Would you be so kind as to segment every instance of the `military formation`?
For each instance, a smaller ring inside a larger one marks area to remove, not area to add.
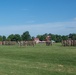
[[[34,41],[19,41],[17,42],[20,47],[23,46],[33,46],[33,48],[36,44],[36,42]]]
[[[18,45],[19,47],[26,46],[24,47],[29,46],[33,46],[33,48],[36,44],[36,41],[32,40],[34,41],[0,41],[0,45]],[[76,46],[76,40],[73,40],[68,38],[67,40],[62,40],[61,44],[62,42],[62,46]],[[51,36],[46,36],[46,40],[45,38],[46,41],[45,42],[46,46],[50,46],[51,45],[52,46]]]
[[[16,41],[2,41],[2,45],[16,45]]]
[[[23,46],[33,46],[33,48],[36,43],[35,41],[0,41],[0,45],[19,45],[20,47]]]
[[[62,40],[62,45],[65,46],[76,46],[76,40],[73,40],[69,39],[67,40]]]

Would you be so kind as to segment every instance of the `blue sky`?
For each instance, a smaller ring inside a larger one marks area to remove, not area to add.
[[[67,35],[70,33],[76,33],[76,0],[0,0],[0,35],[5,35],[7,36],[11,34],[21,34],[26,31],[29,31],[32,36],[35,36],[39,34],[50,33],[54,34]]]

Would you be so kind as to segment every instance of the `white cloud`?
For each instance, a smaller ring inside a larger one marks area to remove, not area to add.
[[[2,35],[6,35],[6,36],[10,34],[21,34],[26,31],[29,31],[32,36],[35,36],[39,34],[49,33],[56,34],[66,35],[70,33],[76,33],[76,22],[55,22],[57,23],[53,23],[39,24],[25,25],[17,25],[5,26],[1,26],[0,29],[0,34]]]

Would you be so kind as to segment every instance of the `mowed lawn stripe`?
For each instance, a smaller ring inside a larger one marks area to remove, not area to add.
[[[76,57],[76,47],[64,47],[60,45],[62,44],[57,43],[59,44],[55,44],[52,46],[47,46],[44,44],[39,44],[34,47],[30,46],[31,47],[26,47],[10,46],[0,46],[0,74],[3,75],[76,75],[76,59],[75,61]]]

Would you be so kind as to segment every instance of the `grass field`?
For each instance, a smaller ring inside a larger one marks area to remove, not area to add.
[[[43,45],[45,44],[37,45],[34,47],[31,46],[27,47],[10,46],[0,46],[0,75],[76,75],[76,47],[64,47],[60,45],[62,44],[57,43],[59,44],[55,44],[52,46],[47,46]]]

